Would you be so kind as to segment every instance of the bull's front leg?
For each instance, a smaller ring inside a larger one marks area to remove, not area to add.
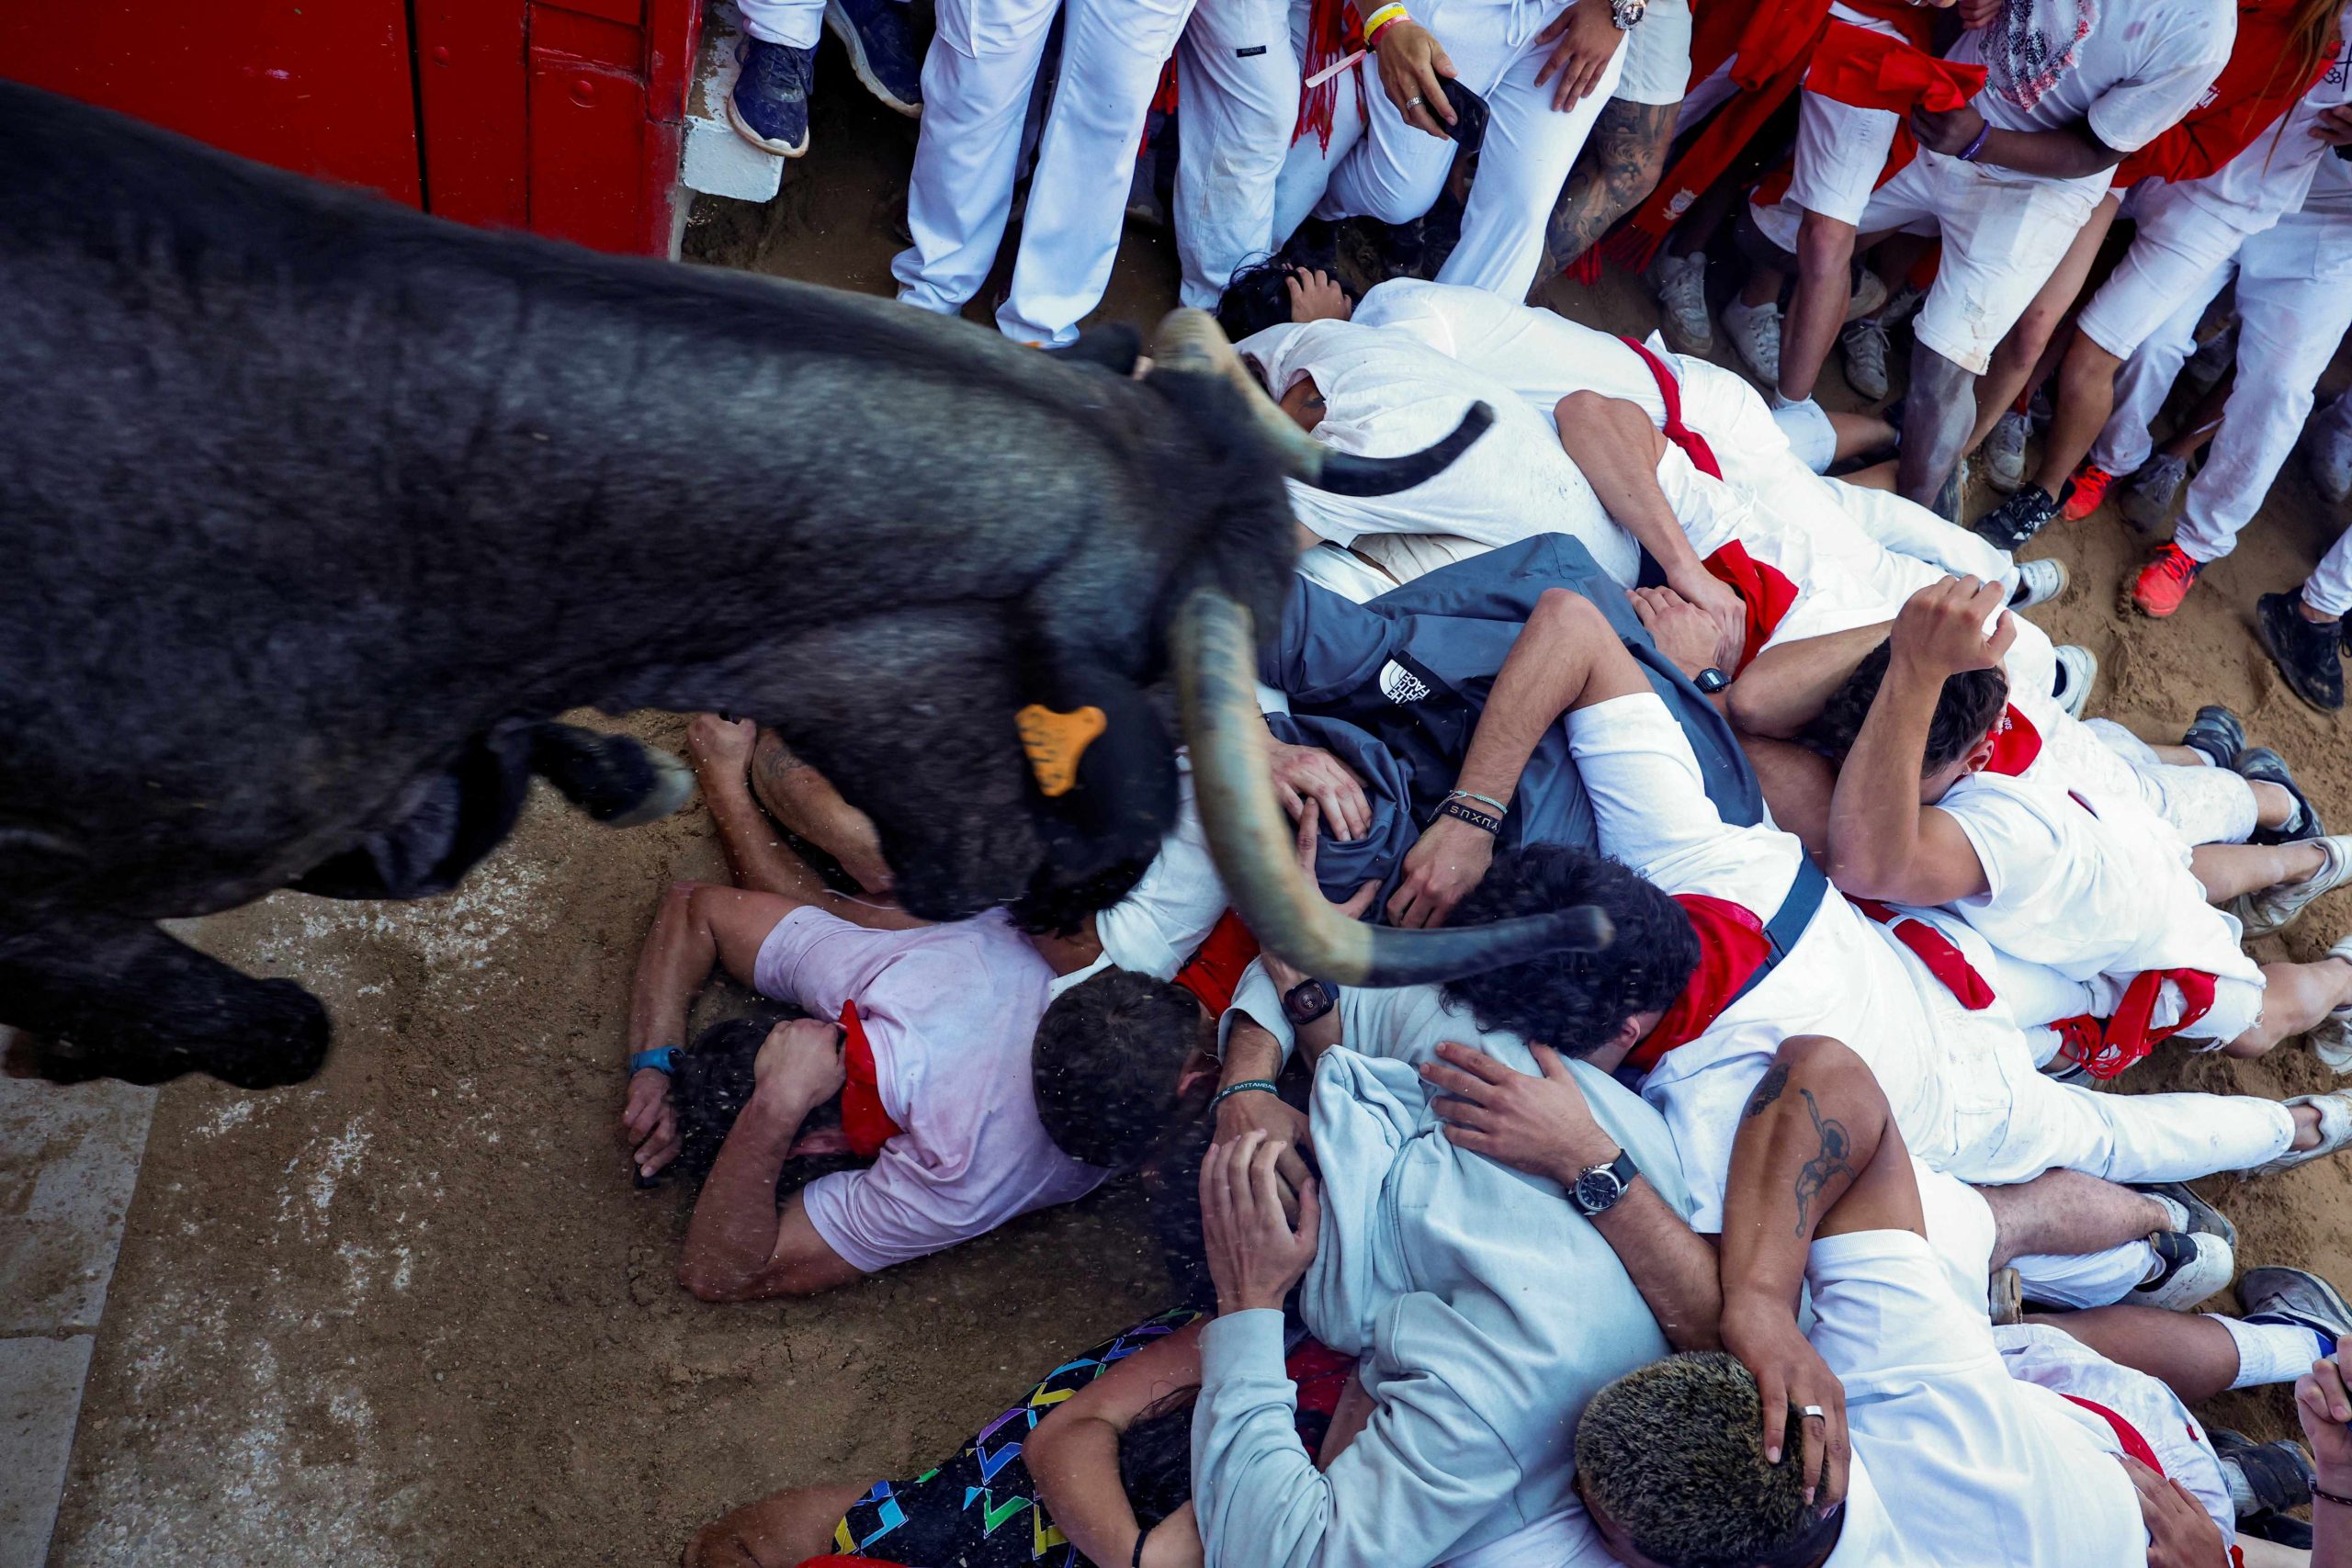
[[[113,917],[67,917],[35,931],[0,934],[0,1022],[25,1032],[9,1054],[9,1067],[65,1083],[107,1077],[151,1084],[198,1070],[250,1089],[300,1082],[318,1071],[328,1047],[332,1026],[322,1002],[291,980],[253,978],[179,942],[151,923]]]

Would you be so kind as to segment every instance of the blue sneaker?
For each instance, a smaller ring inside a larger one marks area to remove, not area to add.
[[[827,0],[826,24],[843,46],[858,79],[883,104],[900,114],[913,118],[922,113],[922,69],[927,41],[920,38],[910,17],[911,6],[903,0]]]
[[[799,158],[809,146],[808,96],[814,79],[815,49],[792,47],[747,37],[741,52],[741,71],[728,101],[728,117],[735,130],[757,147],[786,158]]]

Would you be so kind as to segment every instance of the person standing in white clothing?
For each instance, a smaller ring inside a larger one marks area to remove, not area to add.
[[[1117,252],[1136,146],[1162,70],[1193,8],[1193,0],[937,0],[937,30],[923,66],[923,119],[909,195],[909,224],[914,243],[892,262],[900,301],[942,313],[956,313],[977,293],[993,267],[1010,215],[1022,134],[1050,28],[1058,14],[1063,19],[1059,77],[1039,146],[1009,296],[995,315],[1000,331],[1016,340],[1056,348],[1076,341],[1078,321],[1100,303]]]
[[[1302,75],[1290,25],[1290,0],[1198,0],[1177,50],[1180,139],[1173,226],[1182,270],[1181,302],[1186,307],[1213,310],[1236,269],[1275,249],[1274,193],[1299,114]]]
[[[1340,94],[1330,139],[1301,138],[1291,148],[1277,197],[1276,233],[1284,239],[1310,214],[1330,220],[1360,215],[1399,225],[1424,215],[1438,198],[1456,152],[1447,129],[1457,121],[1444,83],[1455,80],[1487,101],[1490,110],[1458,243],[1437,275],[1442,281],[1485,288],[1516,301],[1526,297],[1544,257],[1545,222],[1598,115],[1613,93],[1624,64],[1623,37],[1643,18],[1642,0],[1414,0],[1410,13],[1400,4],[1365,6],[1366,32],[1379,72],[1379,92],[1368,92],[1365,114],[1358,116],[1351,93]]]
[[[1599,112],[1585,146],[1546,225],[1542,282],[1571,266],[1655,188],[1674,139],[1691,68],[1692,16],[1690,0],[1650,0],[1624,46],[1624,61],[1615,93]]]

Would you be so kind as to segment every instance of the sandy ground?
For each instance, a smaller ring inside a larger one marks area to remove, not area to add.
[[[311,1086],[261,1097],[188,1080],[162,1095],[95,1363],[51,1563],[653,1564],[673,1561],[694,1525],[736,1501],[781,1483],[904,1472],[942,1457],[1058,1356],[1159,1307],[1166,1283],[1123,1189],[817,1303],[705,1307],[670,1280],[685,1205],[679,1190],[632,1191],[612,1141],[626,987],[638,939],[668,878],[720,874],[715,840],[700,811],[636,833],[606,833],[543,797],[506,849],[454,896],[417,906],[345,906],[286,895],[207,923],[199,940],[254,971],[298,976],[326,998],[342,1028],[334,1059]],[[2114,591],[2142,544],[2106,514],[2051,540],[2078,573],[2070,599],[2037,615],[2056,637],[2090,645],[2106,667],[2100,707],[2153,738],[2169,740],[2199,701],[2226,700],[2301,766],[2330,817],[2352,824],[2352,772],[2342,723],[2305,711],[2277,683],[2244,624],[2255,593],[2298,581],[2332,526],[2296,469],[2264,519],[2170,625],[2119,617]],[[812,153],[765,209],[718,204],[696,217],[693,254],[868,290],[885,290],[913,129],[864,101],[828,44]],[[2206,1184],[2242,1227],[2246,1262],[2297,1261],[2352,1280],[2352,1163],[2335,1162],[2254,1186]],[[2320,1088],[2325,1072],[2291,1045],[2263,1065],[2168,1059],[2140,1070],[2134,1085],[2292,1093]],[[1132,230],[1103,314],[1147,323],[1173,298],[1174,259],[1167,236]],[[1622,330],[1651,324],[1649,306],[1631,280],[1614,275],[1570,312]],[[2283,1393],[2230,1398],[2212,1416],[2274,1436],[2290,1421]],[[2352,923],[2352,897],[2333,897],[2283,946],[2307,958]],[[677,720],[641,715],[632,729],[674,746]]]

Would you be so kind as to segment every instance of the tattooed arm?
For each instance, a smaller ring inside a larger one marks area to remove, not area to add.
[[[1653,191],[1664,169],[1680,104],[1651,105],[1613,98],[1599,112],[1586,146],[1546,224],[1544,277],[1565,270]]]
[[[1756,1375],[1763,1398],[1768,1457],[1774,1459],[1790,1406],[1822,1413],[1804,1422],[1805,1475],[1826,1503],[1844,1496],[1848,1458],[1842,1388],[1796,1327],[1795,1312],[1809,1248],[1815,1238],[1851,1231],[1900,1228],[1925,1234],[1916,1180],[1883,1091],[1866,1064],[1843,1043],[1817,1035],[1785,1040],[1745,1108],[1731,1157],[1722,1242],[1724,1346]]]

